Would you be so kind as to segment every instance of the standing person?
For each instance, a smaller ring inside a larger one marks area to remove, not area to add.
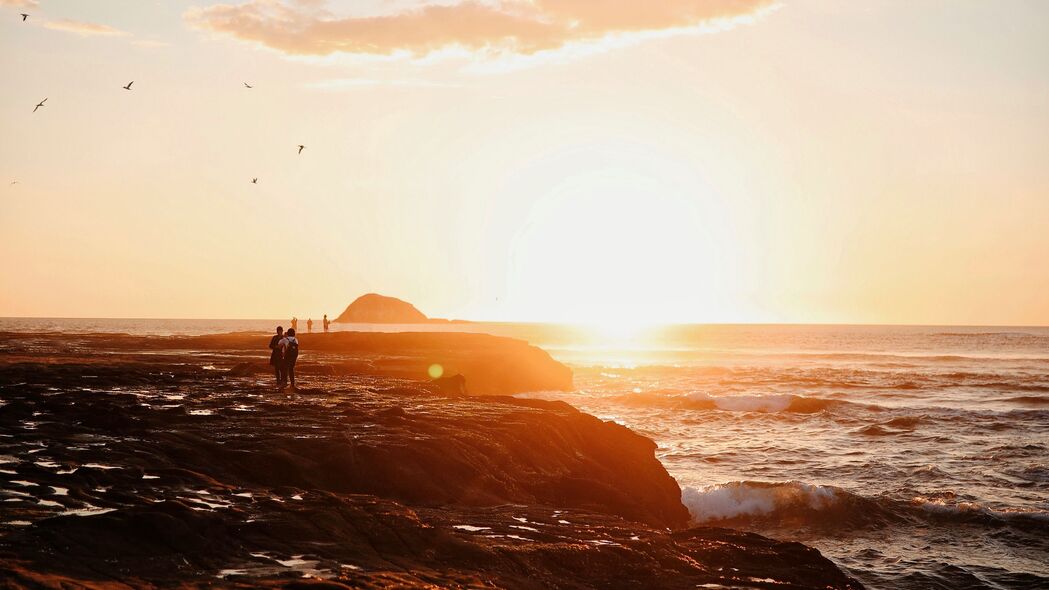
[[[283,357],[283,368],[285,381],[290,380],[290,384],[292,392],[296,390],[295,376],[294,369],[297,359],[299,350],[299,343],[295,335],[296,333],[295,329],[289,329],[284,338],[280,340],[279,344]]]
[[[312,333],[313,321],[310,317],[307,321],[307,327],[308,333]]]
[[[297,317],[293,317],[290,322],[291,330],[297,330],[297,324],[298,322]]]
[[[274,367],[277,386],[278,390],[283,388],[286,377],[284,370],[283,354],[280,344],[284,337],[282,325],[276,328],[276,335],[271,338],[269,345],[271,352],[269,364]]]
[[[323,321],[323,330],[326,334],[329,330],[330,323],[326,314],[324,314]]]

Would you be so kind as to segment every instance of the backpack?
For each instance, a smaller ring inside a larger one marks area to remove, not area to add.
[[[299,348],[298,344],[297,339],[293,340],[289,340],[286,351],[284,356],[286,361],[295,361],[297,358],[299,352]]]

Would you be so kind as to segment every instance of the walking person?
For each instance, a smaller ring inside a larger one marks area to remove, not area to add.
[[[308,333],[312,333],[313,321],[311,317],[307,321],[307,329]]]
[[[297,330],[298,321],[297,317],[293,317],[290,322],[291,330]]]
[[[284,338],[283,326],[276,327],[276,335],[271,338],[269,345],[271,352],[269,364],[274,367],[277,389],[282,390],[286,377],[284,370],[283,353],[280,344]]]
[[[283,391],[283,384],[289,381],[292,392],[296,390],[295,374],[294,370],[299,351],[299,343],[296,337],[296,333],[295,329],[289,329],[284,338],[279,341],[279,348],[281,349],[283,361],[283,375],[285,380],[282,384],[281,388]]]

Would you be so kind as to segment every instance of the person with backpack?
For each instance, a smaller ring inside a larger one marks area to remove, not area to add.
[[[283,374],[284,380],[281,384],[282,391],[284,386],[289,380],[292,392],[296,390],[295,375],[294,370],[299,351],[299,342],[296,337],[296,332],[294,328],[288,330],[283,339],[281,339],[279,344],[283,357]]]

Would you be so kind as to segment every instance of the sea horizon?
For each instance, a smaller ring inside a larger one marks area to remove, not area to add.
[[[1049,324],[975,324],[953,323],[887,323],[865,322],[687,322],[676,322],[630,323],[642,329],[669,327],[711,326],[716,327],[764,327],[791,326],[804,327],[808,326],[847,327],[949,328],[1014,328],[1047,329]],[[343,325],[405,326],[422,325],[454,326],[458,323],[473,324],[510,324],[590,328],[604,322],[567,322],[532,320],[477,320],[462,318],[431,318],[431,322],[413,323],[381,322],[337,322]],[[125,321],[193,321],[216,322],[228,321],[259,322],[287,322],[287,319],[263,318],[184,317],[178,316],[166,317],[71,316],[0,316],[0,321],[9,320],[102,320]],[[299,322],[305,322],[304,318],[299,318]]]

